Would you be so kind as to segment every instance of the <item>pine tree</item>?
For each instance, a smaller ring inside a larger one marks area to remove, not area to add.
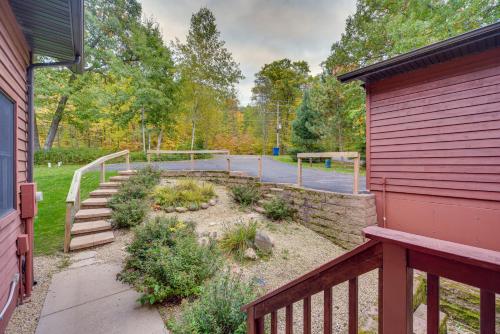
[[[292,123],[292,140],[296,153],[300,152],[314,152],[320,150],[319,142],[322,135],[317,131],[317,126],[321,120],[319,118],[319,113],[314,110],[312,106],[309,91],[305,91],[301,104],[296,111],[296,118]]]

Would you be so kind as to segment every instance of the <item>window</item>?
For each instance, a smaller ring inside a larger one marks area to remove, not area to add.
[[[14,115],[15,107],[13,102],[0,91],[0,217],[4,216],[5,214],[14,209],[14,198],[15,194],[14,179],[14,130]]]

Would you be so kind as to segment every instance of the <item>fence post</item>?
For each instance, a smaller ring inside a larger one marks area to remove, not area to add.
[[[227,159],[227,172],[230,173],[231,169],[231,161],[229,155],[228,156],[226,159]]]
[[[195,170],[194,169],[194,154],[192,153],[190,154],[191,166],[191,171]]]
[[[297,184],[300,188],[302,185],[302,159],[300,158],[298,158],[298,167],[297,180]]]
[[[103,163],[105,162],[101,163],[100,168],[100,182],[103,183],[105,182],[105,163]]]
[[[259,156],[258,159],[258,173],[259,181],[262,181],[263,168],[262,167],[262,156]]]
[[[147,155],[147,161],[149,165],[151,162],[151,153],[148,152]]]
[[[360,159],[360,155],[358,152],[358,156],[354,159],[354,177],[353,192],[354,194],[358,194],[359,188],[358,190],[359,179],[359,175]]]
[[[126,162],[125,160],[127,170],[130,170],[130,153],[129,151],[126,155]]]
[[[66,205],[66,212],[65,225],[64,246],[64,252],[67,253],[69,252],[70,248],[71,232],[73,216],[73,212],[74,204],[69,202]]]

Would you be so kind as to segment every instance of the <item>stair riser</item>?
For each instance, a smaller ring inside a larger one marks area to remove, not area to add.
[[[109,239],[111,240],[108,240],[97,242],[91,245],[85,246],[71,247],[70,250],[73,251],[78,250],[87,249],[102,245],[110,243],[114,241],[114,239]]]
[[[101,228],[96,228],[91,230],[87,230],[80,232],[72,232],[71,236],[81,236],[93,234],[106,231],[112,231],[112,227],[105,227]]]
[[[108,208],[108,205],[106,204],[93,205],[89,204],[81,204],[81,209],[93,209],[104,208]]]
[[[95,198],[110,198],[114,195],[117,193],[113,193],[109,194],[110,193],[102,194],[94,194],[90,193],[89,196]]]
[[[75,223],[86,222],[98,220],[107,220],[111,218],[111,215],[98,215],[100,216],[86,217],[81,217],[75,218]]]

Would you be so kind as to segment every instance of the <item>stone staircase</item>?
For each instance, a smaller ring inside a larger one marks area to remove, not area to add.
[[[73,225],[71,229],[71,234],[70,251],[85,249],[112,242],[114,241],[114,236],[110,220],[112,213],[112,209],[108,207],[108,202],[111,197],[118,192],[121,183],[129,179],[131,175],[135,175],[136,171],[130,170],[125,171],[120,171],[118,176],[111,176],[109,182],[100,183],[100,187],[89,194],[89,198],[81,202],[80,209],[75,213]]]
[[[254,206],[254,210],[260,213],[264,214],[265,212],[264,205],[272,199],[278,196],[283,192],[283,188],[273,187],[264,192],[262,196],[263,198],[258,201],[256,206]]]

